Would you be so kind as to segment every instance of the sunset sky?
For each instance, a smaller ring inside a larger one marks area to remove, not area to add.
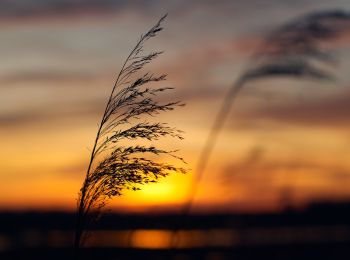
[[[160,116],[160,121],[169,123],[185,131],[185,140],[164,140],[161,146],[179,150],[178,154],[185,158],[190,169],[188,175],[173,175],[156,184],[150,185],[137,192],[128,192],[110,203],[111,208],[126,211],[146,212],[157,210],[177,209],[185,202],[193,181],[199,153],[225,94],[244,69],[250,57],[266,34],[289,20],[312,11],[332,9],[350,10],[350,0],[311,0],[187,1],[183,0],[165,1],[158,0],[142,1],[101,0],[77,1],[72,0],[10,1],[0,0],[0,205],[0,209],[31,210],[73,210],[76,205],[77,194],[83,180],[99,121],[116,75],[126,57],[140,35],[148,29],[165,13],[169,13],[163,32],[147,44],[146,50],[165,50],[164,54],[149,67],[152,71],[169,74],[165,86],[175,86],[175,90],[160,97],[165,100],[183,100],[186,106]],[[223,211],[246,211],[277,210],[288,204],[302,206],[313,201],[350,199],[350,42],[349,33],[328,46],[336,59],[333,69],[336,80],[331,82],[288,79],[269,79],[257,81],[243,89],[234,105],[210,160],[195,201],[195,210]]]

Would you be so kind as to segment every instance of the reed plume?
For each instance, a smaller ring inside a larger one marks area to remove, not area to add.
[[[331,80],[334,78],[330,70],[334,62],[334,58],[329,51],[322,48],[322,43],[326,41],[334,38],[349,28],[350,22],[350,13],[340,10],[332,10],[313,13],[298,18],[282,26],[273,32],[266,38],[258,49],[249,60],[247,68],[241,74],[231,87],[225,97],[208,135],[203,148],[201,151],[197,165],[195,169],[195,180],[189,192],[188,199],[182,210],[184,215],[190,211],[200,183],[219,135],[227,118],[234,101],[241,89],[253,81],[266,78],[284,77],[320,80]],[[323,67],[328,67],[327,71]]]
[[[78,197],[77,221],[74,245],[76,249],[82,246],[87,235],[89,226],[101,213],[102,209],[111,198],[121,195],[124,190],[139,190],[141,185],[154,182],[172,172],[185,173],[186,169],[169,164],[157,162],[153,159],[149,159],[148,155],[156,156],[161,155],[167,155],[182,161],[184,160],[177,156],[174,151],[164,150],[156,147],[134,144],[138,141],[155,141],[162,137],[170,136],[179,139],[183,139],[181,131],[164,123],[153,123],[146,121],[141,121],[142,116],[155,116],[161,112],[169,111],[184,104],[180,102],[159,103],[155,99],[159,93],[173,89],[168,87],[152,88],[148,86],[152,83],[165,81],[166,77],[165,73],[157,76],[151,73],[141,73],[145,66],[158,57],[163,52],[152,52],[145,55],[143,49],[145,42],[154,37],[162,30],[161,24],[167,16],[165,15],[147,32],[142,35],[126,59],[118,75],[111,92],[97,132],[85,178]],[[127,141],[127,146],[123,145],[120,141]]]

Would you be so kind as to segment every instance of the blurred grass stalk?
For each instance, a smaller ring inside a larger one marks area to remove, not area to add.
[[[200,153],[198,161],[194,173],[195,175],[193,185],[189,191],[188,198],[182,210],[182,214],[186,215],[191,211],[200,183],[202,179],[216,143],[230,112],[232,106],[240,90],[248,84],[256,80],[265,79],[273,79],[279,77],[288,77],[292,79],[333,80],[334,78],[330,70],[323,70],[324,67],[331,69],[334,62],[334,58],[328,50],[322,49],[321,43],[334,39],[339,35],[349,29],[350,21],[350,13],[342,10],[327,10],[329,11],[314,12],[298,18],[280,27],[269,35],[255,53],[250,59],[247,67],[231,87],[225,97],[207,137],[205,141],[204,146]]]

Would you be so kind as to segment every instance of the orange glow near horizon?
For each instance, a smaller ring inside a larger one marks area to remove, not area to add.
[[[104,11],[95,12],[89,9],[69,18],[59,13],[47,14],[40,18],[9,17],[1,26],[0,67],[0,210],[75,210],[78,192],[82,184],[99,121],[115,76],[131,46],[142,32],[154,23],[159,14],[159,9],[139,12],[129,9],[116,13]],[[350,75],[347,70],[350,57],[350,46],[344,43],[350,34],[339,41],[330,43],[339,60],[336,70],[337,82],[283,79],[263,80],[248,85],[240,92],[213,152],[195,198],[193,211],[247,211],[251,212],[279,210],[286,206],[301,207],[313,202],[350,200],[350,123],[349,119]],[[178,165],[189,169],[188,175],[173,174],[155,184],[145,186],[139,191],[125,191],[123,195],[110,201],[108,208],[125,212],[179,211],[186,202],[196,179],[196,163],[218,109],[230,86],[238,78],[255,46],[261,41],[263,34],[292,13],[277,4],[272,14],[250,19],[249,24],[243,17],[230,15],[233,9],[219,7],[215,10],[199,5],[180,14],[175,9],[165,24],[165,30],[145,48],[167,51],[148,68],[156,73],[168,73],[167,87],[176,87],[170,94],[162,93],[161,100],[183,100],[187,105],[156,118],[184,131],[185,140],[160,140],[162,148],[173,150],[179,149],[178,155],[184,158],[188,164]],[[159,240],[148,246],[158,247],[167,238],[159,234]],[[296,16],[305,12],[304,8],[293,11]],[[161,161],[176,160],[161,157]],[[198,9],[203,12],[191,12]]]

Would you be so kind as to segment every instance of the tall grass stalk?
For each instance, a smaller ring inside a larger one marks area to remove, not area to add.
[[[182,161],[184,160],[177,156],[174,151],[160,149],[154,146],[149,146],[134,144],[138,141],[155,141],[162,137],[170,136],[179,139],[183,139],[181,131],[162,123],[151,123],[140,119],[145,116],[153,117],[162,112],[170,111],[179,106],[184,105],[180,102],[172,102],[161,104],[155,100],[157,95],[173,88],[165,87],[151,88],[149,83],[162,82],[167,78],[165,74],[157,76],[151,73],[142,73],[143,67],[158,57],[163,52],[152,52],[144,55],[143,49],[145,42],[154,37],[162,30],[161,24],[167,16],[165,15],[147,32],[142,35],[126,59],[117,77],[107,102],[95,139],[86,173],[85,179],[79,192],[74,246],[77,250],[83,245],[89,231],[89,226],[101,214],[101,210],[111,198],[121,195],[124,190],[140,190],[140,185],[155,182],[160,178],[166,176],[172,172],[185,173],[185,169],[170,164],[157,162],[153,159],[147,159],[148,155],[152,155],[152,158],[159,155],[167,155]],[[120,141],[126,141],[127,145],[122,145]]]
[[[331,40],[349,28],[350,18],[350,13],[339,10],[327,11],[312,13],[296,19],[282,26],[267,37],[262,44],[251,58],[247,67],[228,91],[216,116],[213,124],[205,141],[204,146],[200,153],[198,161],[194,173],[195,175],[193,185],[189,191],[188,198],[182,210],[184,214],[188,214],[192,208],[199,186],[208,164],[219,135],[228,116],[232,106],[240,90],[248,84],[256,80],[265,78],[288,77],[293,79],[300,78],[318,80],[329,80],[333,79],[333,75],[328,69],[334,65],[334,59],[328,50],[323,49],[321,43],[327,40]],[[328,67],[327,71],[323,67]]]

